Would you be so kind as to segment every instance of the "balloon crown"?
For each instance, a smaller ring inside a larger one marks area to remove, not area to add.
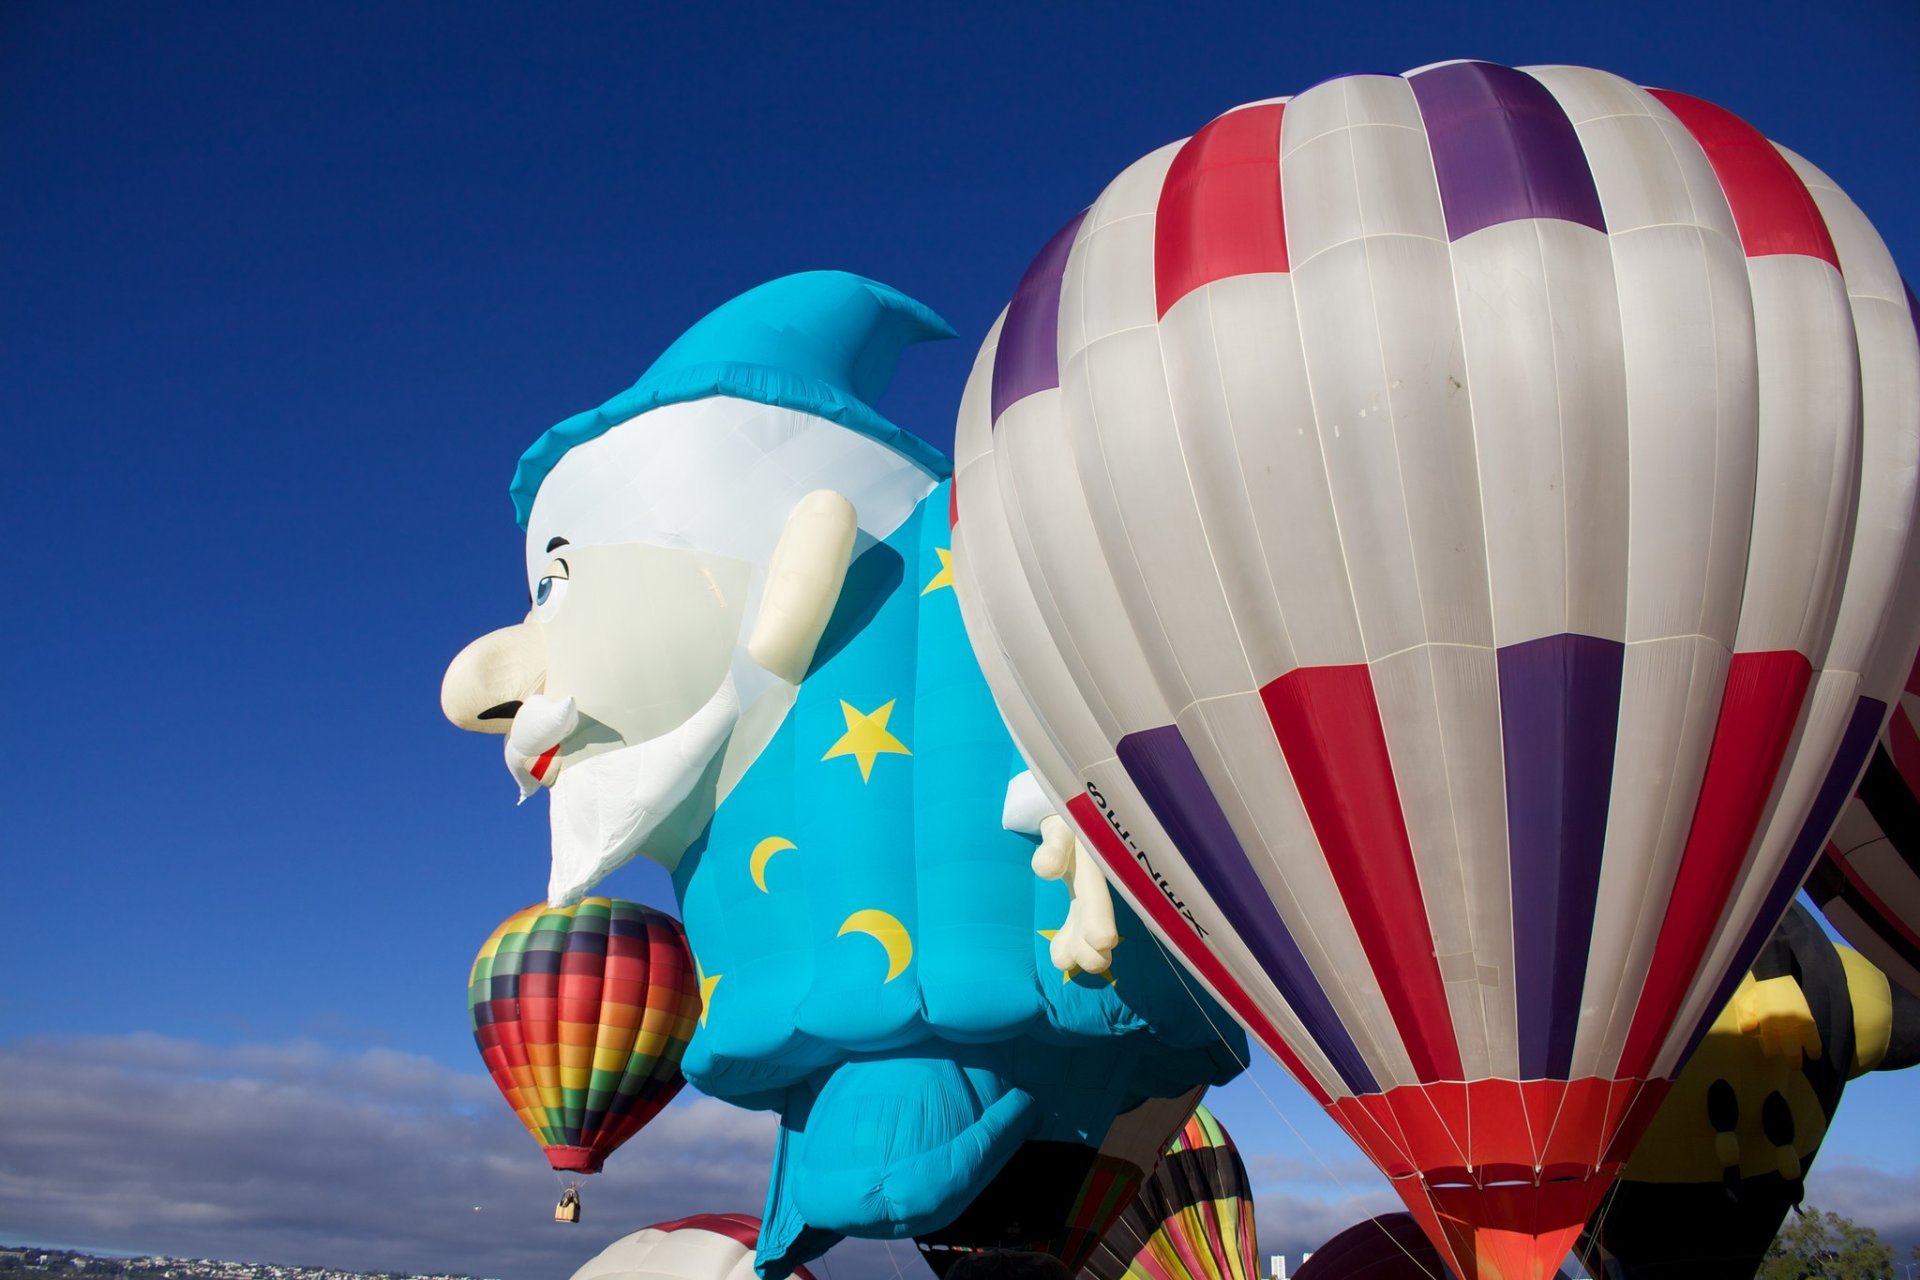
[[[882,442],[943,479],[952,467],[944,453],[888,420],[871,406],[891,379],[900,351],[914,342],[957,337],[950,325],[930,308],[887,285],[846,272],[822,270],[783,276],[730,299],[693,325],[652,364],[635,385],[594,409],[572,416],[548,430],[521,457],[510,489],[519,525],[525,529],[539,486],[568,450],[656,407],[721,395],[789,408],[827,419]]]

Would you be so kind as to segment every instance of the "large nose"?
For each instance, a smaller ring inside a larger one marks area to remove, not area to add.
[[[468,644],[451,662],[442,681],[441,701],[444,713],[455,726],[473,731],[505,734],[524,699],[543,690],[546,673],[546,652],[543,630],[538,623],[531,619],[489,633]]]

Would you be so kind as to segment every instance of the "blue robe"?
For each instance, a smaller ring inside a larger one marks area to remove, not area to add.
[[[942,483],[889,538],[860,554],[792,712],[683,859],[674,878],[703,986],[704,1015],[683,1061],[687,1078],[705,1094],[782,1115],[758,1258],[763,1275],[780,1276],[845,1235],[901,1238],[950,1222],[1028,1140],[1099,1145],[1115,1115],[1148,1097],[1171,1097],[1236,1074],[1247,1053],[1238,1029],[1168,958],[1124,904],[1115,903],[1122,937],[1110,975],[1062,975],[1050,965],[1047,936],[1066,916],[1067,889],[1031,873],[1034,839],[1002,829],[1006,784],[1023,768],[970,651],[947,567],[949,483]]]

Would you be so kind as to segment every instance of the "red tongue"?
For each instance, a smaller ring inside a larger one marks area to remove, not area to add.
[[[538,780],[545,782],[547,773],[559,749],[557,744],[538,757],[530,768],[530,773]]]

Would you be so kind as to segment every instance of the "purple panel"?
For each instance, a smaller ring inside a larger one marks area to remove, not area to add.
[[[1621,642],[1567,633],[1501,648],[1497,658],[1506,785],[1520,1070],[1522,1079],[1565,1079],[1571,1063],[1588,957],[1609,805],[1618,718],[1624,647]]]
[[[1253,869],[1176,725],[1128,734],[1116,746],[1118,758],[1150,808],[1242,941],[1284,997],[1348,1088],[1357,1095],[1379,1092],[1375,1079],[1278,914],[1265,887]]]
[[[1450,241],[1499,223],[1528,218],[1558,218],[1606,231],[1600,200],[1575,129],[1549,91],[1533,78],[1510,68],[1482,62],[1460,62],[1436,68],[1409,77],[1428,134]]]
[[[1061,283],[1073,241],[1085,216],[1084,210],[1052,237],[1029,266],[1016,289],[1003,324],[992,375],[991,412],[995,426],[1005,409],[1023,397],[1059,386],[1057,327]]]
[[[1775,883],[1737,951],[1733,965],[1708,1003],[1702,1019],[1690,1036],[1682,1062],[1692,1054],[1787,911],[1795,894],[1810,874],[1848,800],[1852,797],[1888,715],[1887,704],[1863,696],[1857,703],[1832,764]]]

